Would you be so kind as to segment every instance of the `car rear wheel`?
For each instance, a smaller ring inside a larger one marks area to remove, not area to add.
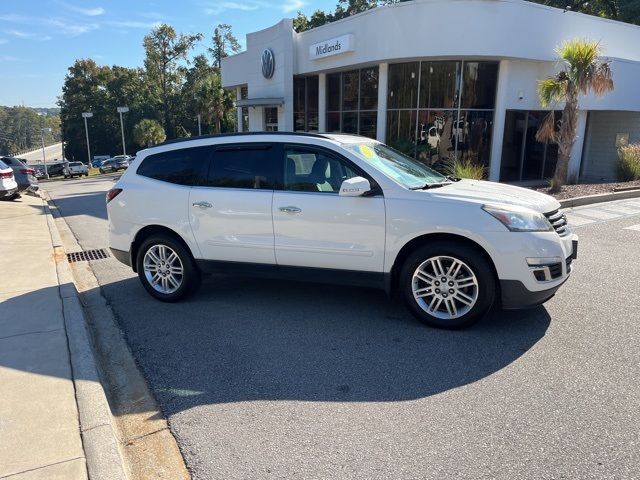
[[[155,235],[145,240],[138,250],[137,261],[137,269],[139,278],[147,292],[157,299],[167,302],[173,302],[181,300],[196,290],[200,283],[200,274],[189,251],[176,239],[168,235]]]
[[[492,267],[482,253],[461,243],[437,242],[420,248],[411,254],[403,266],[400,279],[403,296],[406,304],[414,316],[432,327],[453,329],[467,327],[482,319],[490,309],[495,297],[496,283]]]

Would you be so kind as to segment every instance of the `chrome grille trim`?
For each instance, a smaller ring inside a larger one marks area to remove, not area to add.
[[[544,214],[551,224],[554,229],[561,237],[569,234],[568,223],[567,225],[566,215],[559,210],[555,210]]]

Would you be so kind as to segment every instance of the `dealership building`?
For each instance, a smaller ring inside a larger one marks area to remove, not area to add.
[[[640,27],[518,0],[414,0],[381,7],[301,33],[294,32],[291,19],[284,19],[272,27],[247,35],[245,51],[222,60],[222,86],[235,91],[239,131],[283,131],[355,133],[380,140],[431,165],[462,158],[485,165],[491,181],[536,182],[551,176],[557,160],[557,145],[537,142],[534,135],[546,112],[541,107],[536,94],[537,81],[555,73],[559,67],[555,58],[555,48],[567,39],[586,38],[600,42],[611,65],[616,90],[598,98],[590,96],[581,98],[577,137],[570,162],[570,177],[585,180],[616,180],[617,147],[622,144],[640,142]],[[563,105],[556,105],[559,120]]]

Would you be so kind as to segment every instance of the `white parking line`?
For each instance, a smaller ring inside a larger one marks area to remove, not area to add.
[[[626,229],[638,231],[640,231],[640,224],[636,225],[634,225],[626,227],[624,228]]]
[[[603,206],[598,209],[602,209],[608,212],[624,214],[629,215],[640,214],[640,207],[636,208],[631,208],[627,206],[619,205],[612,205],[610,206]]]
[[[581,217],[573,213],[566,213],[567,219],[569,226],[577,226],[589,224],[593,223],[597,220],[590,219],[583,217]]]
[[[611,213],[606,211],[600,210],[593,208],[586,209],[582,209],[576,210],[573,212],[582,216],[590,217],[592,218],[605,220],[617,218],[621,217],[622,215]]]

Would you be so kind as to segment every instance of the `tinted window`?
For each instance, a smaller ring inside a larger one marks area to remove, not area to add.
[[[212,147],[194,147],[164,152],[148,156],[142,162],[137,170],[137,174],[158,180],[181,185],[198,185],[202,184],[205,176]],[[113,161],[107,161],[102,165],[113,163]]]
[[[251,145],[249,146],[239,146],[219,147],[214,153],[212,162],[207,181],[208,186],[232,188],[263,189],[275,189],[277,184],[276,161],[274,154],[275,148],[271,145]]]
[[[0,162],[0,169],[5,169],[9,168],[1,159]]]
[[[320,150],[290,147],[285,149],[285,161],[284,190],[293,191],[301,191],[327,193],[337,193],[343,181],[359,175],[349,163],[338,157]]]

